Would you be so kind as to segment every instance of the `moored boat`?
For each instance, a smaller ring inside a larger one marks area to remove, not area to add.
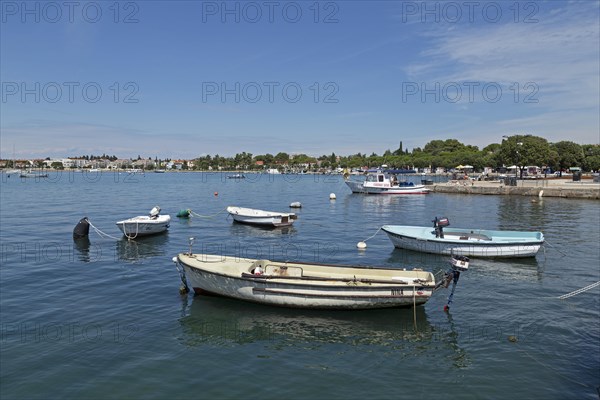
[[[241,223],[256,225],[278,227],[292,225],[297,218],[296,214],[292,213],[286,213],[261,210],[241,207],[230,206],[225,210],[233,217],[234,221]]]
[[[352,191],[353,193],[376,194],[427,194],[431,190],[423,185],[416,185],[412,182],[404,181],[399,181],[397,175],[393,173],[385,171],[377,171],[375,172],[370,172],[365,176],[364,180],[360,181],[349,179],[345,181],[347,185]]]
[[[431,273],[417,269],[412,270],[323,264],[299,262],[280,262],[261,259],[251,259],[220,255],[194,254],[190,252],[180,254],[172,260],[181,268],[182,278],[186,286],[190,285],[196,294],[213,294],[252,302],[278,306],[301,308],[330,309],[369,309],[422,305],[429,299],[436,288],[435,276]]]
[[[133,239],[142,236],[146,236],[165,232],[169,227],[171,218],[170,215],[160,215],[161,208],[157,206],[153,208],[148,216],[138,216],[117,222],[116,224],[126,237]]]
[[[27,171],[25,172],[21,172],[20,175],[21,178],[46,178],[48,177],[48,173],[41,172],[37,171]]]
[[[526,231],[513,231],[455,228],[447,228],[449,222],[447,218],[435,219],[433,228],[428,227],[393,225],[384,225],[381,229],[386,232],[394,247],[435,254],[450,254],[474,257],[500,257],[504,258],[519,257],[534,257],[544,243],[544,236],[542,232]]]

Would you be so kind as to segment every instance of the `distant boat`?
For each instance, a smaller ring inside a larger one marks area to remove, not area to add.
[[[21,172],[20,175],[21,178],[44,178],[48,177],[48,174],[46,173],[35,171],[28,171],[26,172]]]
[[[526,231],[508,231],[473,229],[447,228],[449,223],[447,218],[436,219],[434,221],[434,227],[405,226],[397,225],[384,225],[381,229],[386,233],[395,247],[428,253],[466,256],[473,257],[499,257],[503,258],[526,257],[531,257],[535,256],[544,242],[544,236],[542,232]]]
[[[363,181],[357,181],[351,179],[344,181],[353,193],[374,194],[426,194],[430,192],[430,189],[425,187],[425,185],[415,185],[413,182],[399,181],[395,173],[379,170],[375,172],[369,172],[365,177]]]
[[[224,296],[257,303],[286,307],[316,309],[347,309],[351,310],[385,308],[420,305],[428,301],[437,287],[433,273],[415,269],[386,268],[294,262],[281,262],[259,259],[259,260],[220,255],[194,254],[190,253],[180,254],[172,260],[183,270],[182,280],[187,288],[188,282],[196,294],[208,294]]]
[[[234,174],[232,175],[228,175],[227,178],[230,179],[244,179],[246,178],[244,174]]]
[[[138,216],[117,222],[116,224],[126,237],[132,239],[141,236],[146,236],[165,232],[169,227],[171,219],[169,215],[160,215],[161,208],[157,206],[153,208],[148,216]]]
[[[157,169],[153,171],[156,173],[163,173],[167,172],[163,169]]]
[[[280,174],[280,171],[279,170],[275,168],[270,168],[272,169],[267,169],[266,172],[268,174]]]
[[[12,175],[22,174],[21,173],[21,171],[17,169],[9,169],[11,170],[7,170],[3,172],[9,177]]]
[[[247,224],[256,225],[276,227],[292,225],[297,218],[296,214],[292,213],[286,213],[267,211],[255,209],[239,207],[229,206],[226,211],[233,217],[234,221]]]

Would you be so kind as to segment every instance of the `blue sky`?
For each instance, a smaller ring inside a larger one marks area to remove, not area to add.
[[[502,135],[531,134],[547,138],[551,142],[570,140],[582,144],[600,143],[600,5],[598,1],[501,2],[299,1],[214,2],[210,1],[54,2],[1,1],[0,76],[2,80],[0,158],[56,157],[106,153],[124,157],[191,158],[207,154],[228,156],[244,151],[256,154],[283,152],[316,155],[328,154],[382,153],[387,149],[422,147],[431,140],[457,139],[463,143],[481,147],[502,141]]]

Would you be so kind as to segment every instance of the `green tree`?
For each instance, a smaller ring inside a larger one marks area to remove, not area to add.
[[[582,148],[584,156],[582,167],[585,171],[600,171],[600,145],[595,145],[591,144],[589,145],[583,145]]]
[[[567,169],[570,167],[581,167],[584,159],[584,155],[582,147],[580,145],[570,141],[561,141],[551,145],[551,149],[555,151],[558,155],[557,164],[558,169],[563,170]]]
[[[520,178],[522,178],[525,166],[542,166],[546,164],[550,156],[550,146],[547,140],[541,137],[530,135],[515,135],[507,137],[502,141],[500,153],[500,158],[503,163],[509,165],[516,165],[520,171]]]

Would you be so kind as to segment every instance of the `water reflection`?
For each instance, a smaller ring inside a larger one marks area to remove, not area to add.
[[[90,253],[90,247],[91,243],[88,235],[84,237],[73,240],[73,244],[74,248],[78,253],[80,261],[86,262],[90,262],[92,257]]]
[[[256,238],[273,238],[280,237],[283,235],[292,235],[296,233],[296,229],[292,226],[278,227],[267,227],[255,226],[233,222],[231,225],[229,231],[231,236],[249,238],[247,237]]]
[[[476,274],[490,275],[504,279],[527,280],[537,280],[541,279],[542,274],[545,263],[545,255],[538,255],[538,257],[516,258],[470,258],[469,273]],[[431,254],[404,249],[397,249],[396,247],[387,259],[387,263],[396,266],[409,269],[418,268],[433,272],[435,274],[448,269],[450,264],[450,256],[446,255]],[[437,274],[435,278],[440,278]]]
[[[429,340],[433,334],[433,328],[428,322],[424,307],[416,307],[416,329],[415,331],[413,308],[358,311],[301,310],[271,307],[217,297],[195,296],[188,310],[189,314],[180,320],[184,334],[184,343],[189,346],[204,344],[211,344],[227,346],[258,342],[269,343],[278,346],[294,346],[308,344],[320,344],[343,343],[355,345],[370,345],[391,346],[404,341]]]
[[[144,259],[159,256],[163,256],[167,255],[166,246],[169,240],[169,236],[166,232],[165,234],[156,235],[138,238],[135,240],[127,240],[126,238],[116,241],[115,248],[115,258],[124,261],[134,263],[138,262]]]
[[[535,281],[542,280],[544,261],[538,262],[537,257],[529,257],[527,258],[499,259],[480,259],[472,258],[470,265],[469,272],[473,271],[479,274],[509,280]]]

